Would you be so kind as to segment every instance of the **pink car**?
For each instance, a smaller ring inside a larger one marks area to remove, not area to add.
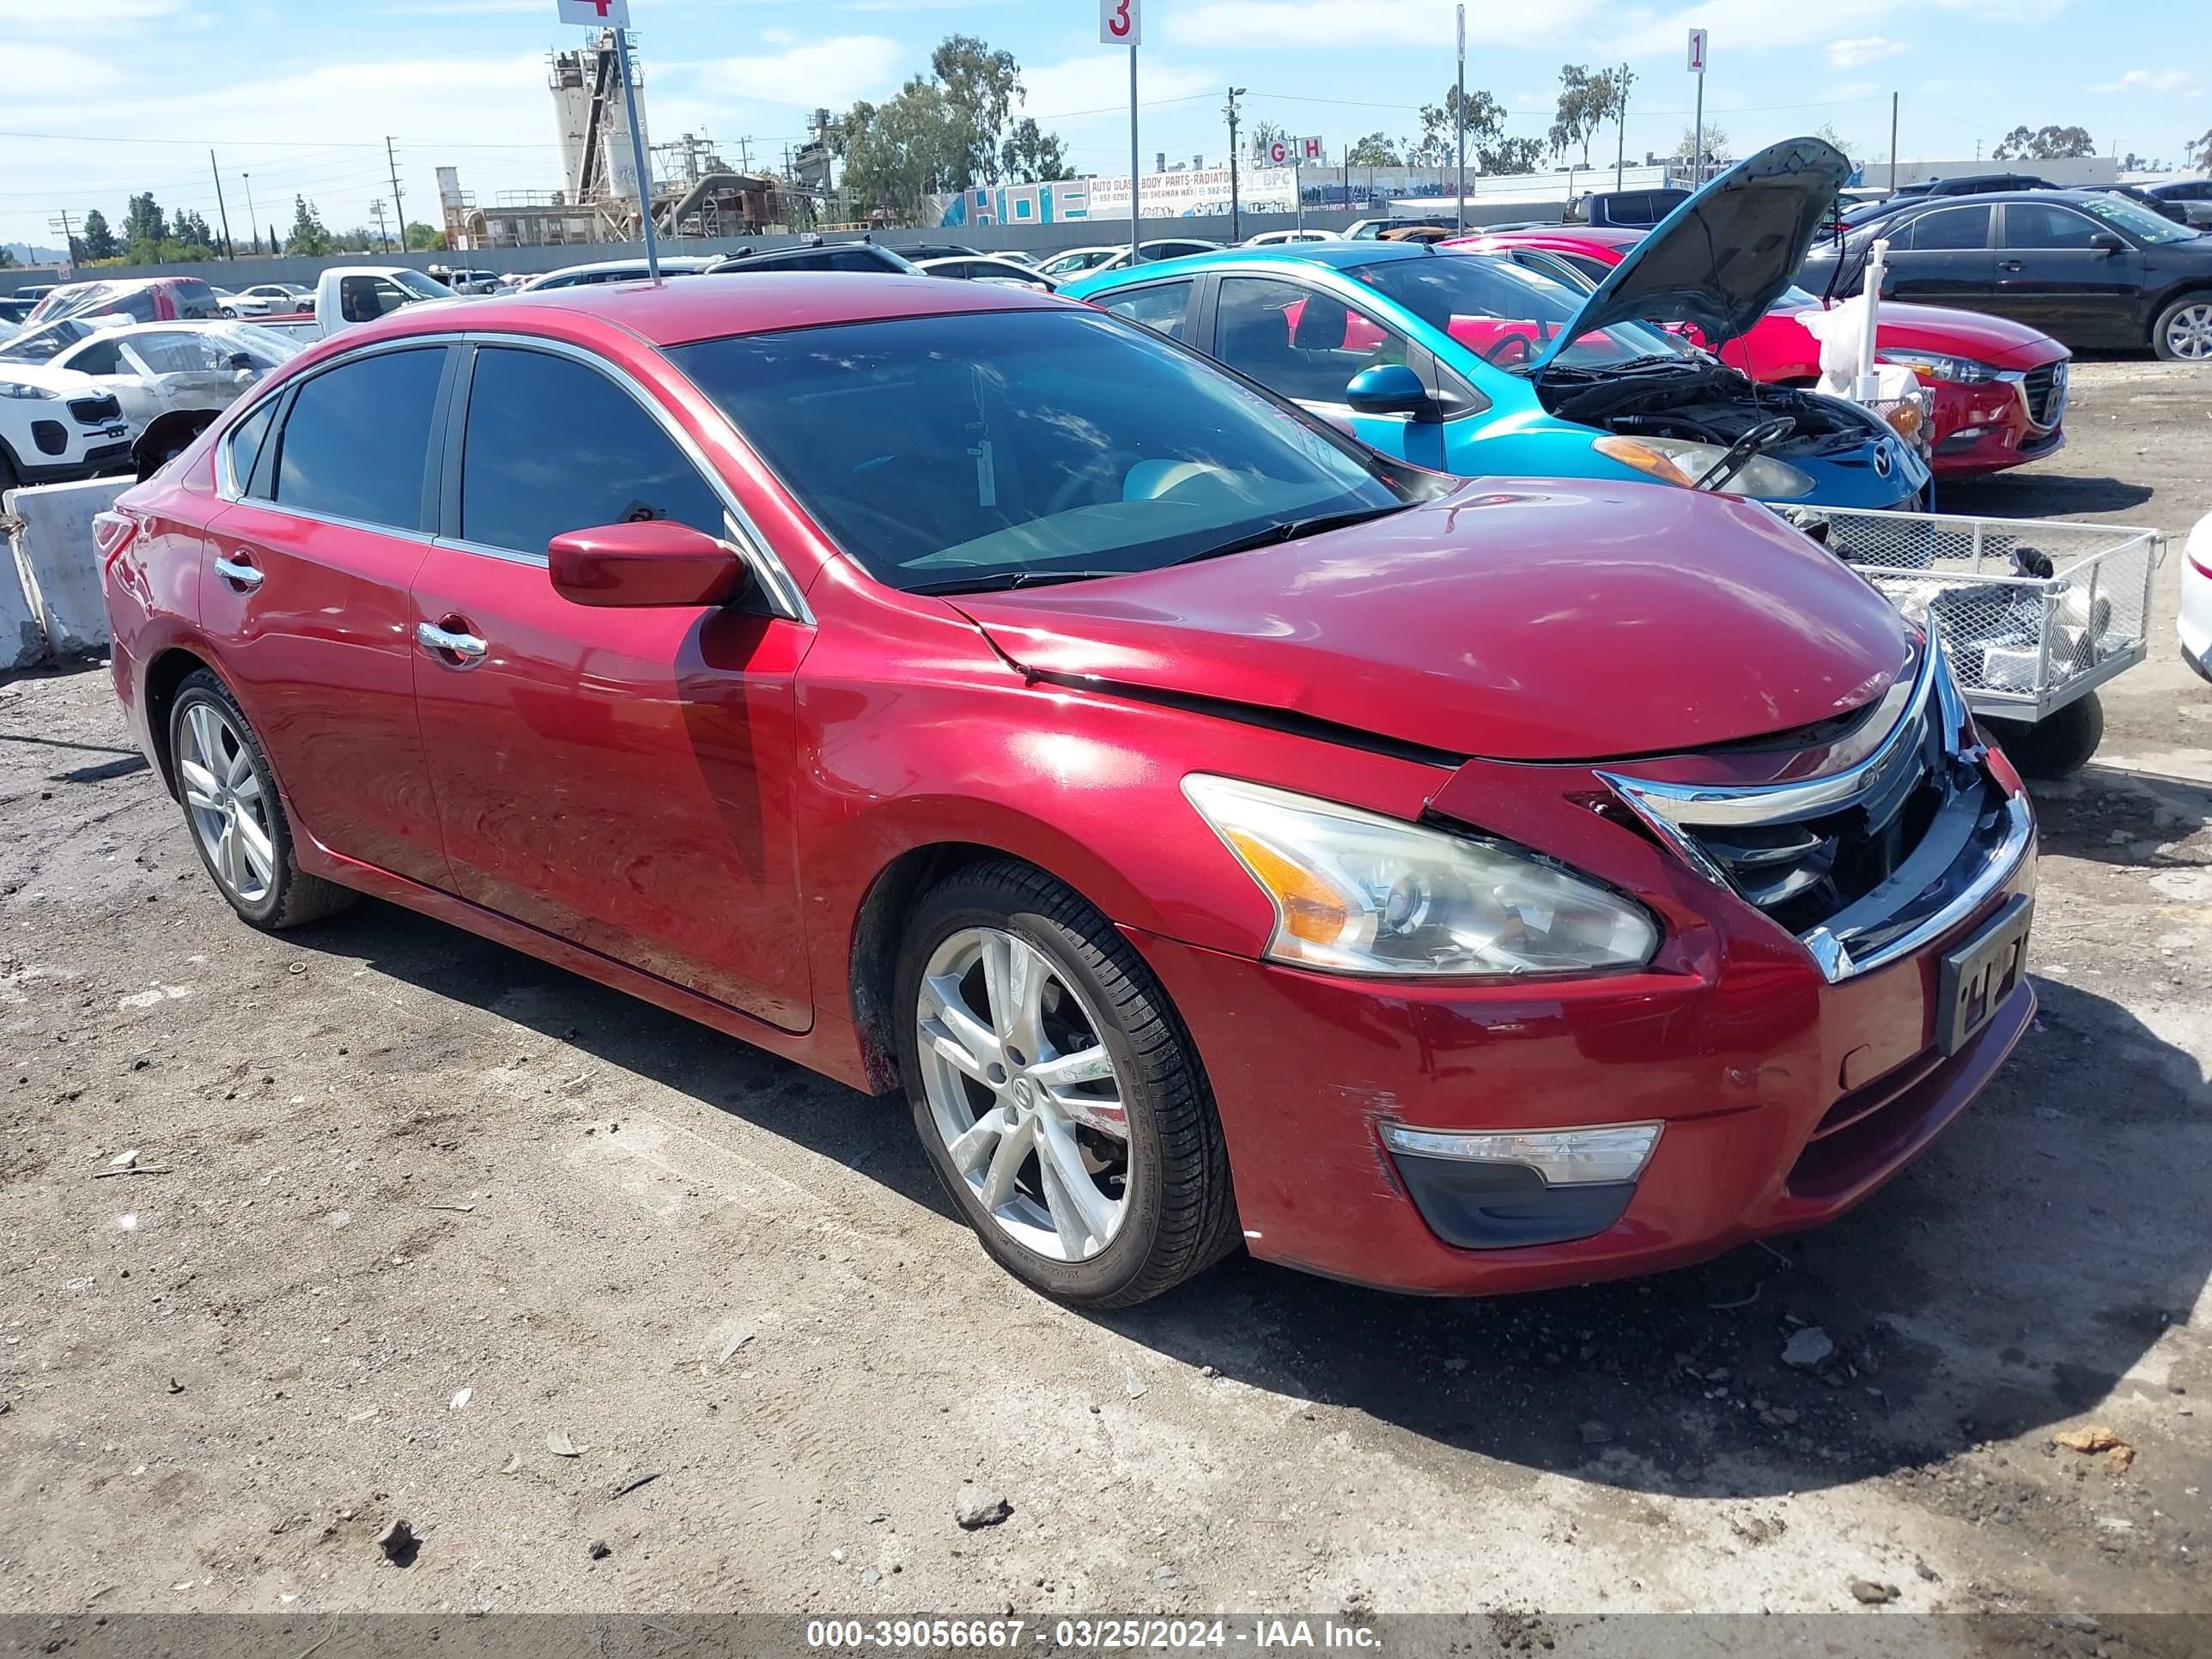
[[[2024,324],[1971,311],[1885,301],[1880,313],[1877,348],[1881,361],[1911,366],[1935,401],[1932,471],[1942,478],[1984,475],[2050,455],[2063,446],[2063,422],[2071,352],[2067,347]],[[1647,233],[1640,230],[1565,227],[1510,231],[1455,239],[1449,246],[1504,255],[1556,276],[1564,269],[1587,281],[1601,283]],[[1796,313],[1822,302],[1804,289],[1792,289],[1756,325],[1718,349],[1723,360],[1758,381],[1808,386],[1819,376],[1819,342],[1796,320]]]

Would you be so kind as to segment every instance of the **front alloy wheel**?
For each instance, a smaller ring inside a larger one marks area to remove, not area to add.
[[[1121,934],[1076,893],[1030,866],[999,860],[959,870],[920,900],[908,924],[895,990],[902,1071],[923,1147],[948,1193],[993,1258],[1032,1286],[1073,1304],[1127,1307],[1167,1290],[1226,1255],[1240,1241],[1222,1131],[1188,1036],[1149,968]]]
[[[2154,328],[2152,343],[2158,356],[2170,361],[2212,362],[2212,296],[2198,295],[2178,301],[2161,314]]]

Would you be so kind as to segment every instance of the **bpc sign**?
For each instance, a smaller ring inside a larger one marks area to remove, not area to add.
[[[565,24],[626,28],[629,27],[629,0],[556,0],[560,21]]]

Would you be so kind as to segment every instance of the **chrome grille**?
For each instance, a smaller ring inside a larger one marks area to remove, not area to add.
[[[2033,824],[2024,801],[2005,796],[1987,769],[1940,643],[1931,641],[1910,684],[1895,687],[1869,714],[1866,728],[1838,744],[1839,769],[1817,778],[1764,786],[1683,785],[1601,771],[1597,775],[1666,843],[1710,880],[1752,904],[1799,939],[1832,981],[1871,969],[1914,949],[1957,921],[2008,876],[2030,842]]]
[[[2036,427],[2046,430],[2057,424],[2063,414],[2067,392],[2068,374],[2066,363],[2061,362],[2041,366],[2027,372],[2021,384],[2029,418]]]

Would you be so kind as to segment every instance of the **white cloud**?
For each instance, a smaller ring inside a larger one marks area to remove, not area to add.
[[[1049,64],[1025,66],[1021,73],[1027,95],[1022,112],[1034,117],[1047,129],[1073,127],[1087,121],[1125,117],[1127,105],[1127,70],[1126,55],[1100,52]],[[1218,91],[1224,95],[1228,82],[1213,71],[1163,58],[1147,48],[1139,67],[1139,106]]]
[[[771,46],[789,46],[798,44],[800,36],[792,30],[777,27],[763,29],[760,35],[763,42]]]
[[[701,85],[718,92],[785,106],[841,107],[861,98],[878,96],[895,89],[904,74],[914,67],[909,52],[896,40],[883,36],[857,35],[822,40],[772,54],[713,59],[696,65]]]
[[[1167,33],[1176,40],[1195,45],[1277,48],[1319,46],[1339,51],[1385,45],[1423,46],[1449,55],[1455,40],[1455,0],[1208,0],[1185,11],[1170,11],[1165,20]],[[1468,41],[1473,46],[1523,46],[1564,40],[1598,9],[1595,0],[1553,0],[1547,5],[1478,6],[1468,9]]]
[[[1839,69],[1858,68],[1909,50],[1905,44],[1878,35],[1832,40],[1826,48],[1829,63]]]
[[[2093,86],[2092,92],[2106,94],[2133,90],[2161,91],[2179,90],[2190,86],[2191,77],[2181,70],[2169,69],[2155,72],[2137,69],[2130,70],[2114,81]]]
[[[16,38],[40,33],[66,34],[118,33],[158,19],[173,19],[185,9],[185,0],[74,0],[69,4],[52,4],[50,0],[0,0],[0,34]]]

